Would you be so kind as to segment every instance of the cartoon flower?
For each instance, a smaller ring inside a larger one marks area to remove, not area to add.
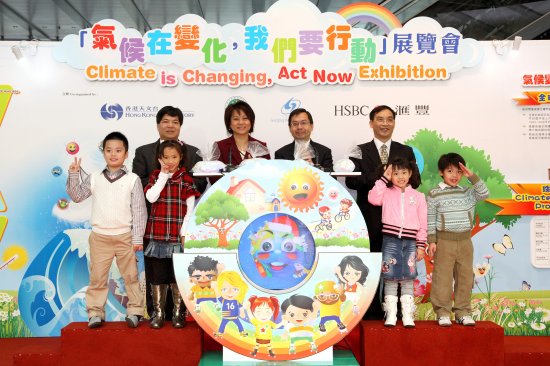
[[[531,323],[531,328],[535,330],[544,330],[546,327],[544,323],[540,322],[535,322]]]
[[[493,256],[494,255],[486,255],[483,257],[489,261]]]
[[[519,302],[518,305],[523,308],[524,307],[526,306],[525,302]]]
[[[511,307],[515,305],[515,302],[513,300],[507,299],[503,299],[502,302],[502,306],[507,307]]]
[[[426,275],[426,283],[431,283],[432,281],[432,273],[430,273]]]
[[[414,296],[421,296],[425,295],[426,291],[426,286],[420,283],[421,282],[417,279],[415,279],[413,283],[414,289]]]
[[[3,303],[10,303],[13,299],[13,297],[9,295],[10,294],[4,292],[0,292],[0,304]]]
[[[511,312],[510,308],[507,307],[503,309],[502,312],[502,313],[506,314],[510,314]]]
[[[476,264],[473,269],[476,277],[482,277],[486,275],[490,268],[490,264],[488,263],[484,263],[482,264]]]
[[[19,316],[20,315],[20,311],[21,310],[17,309],[13,311],[12,316],[15,317]]]
[[[527,308],[525,311],[525,314],[528,318],[532,312],[532,309],[531,308]]]
[[[8,318],[8,313],[5,311],[0,311],[0,321],[6,321]]]
[[[510,322],[506,325],[510,328],[512,328],[516,327],[516,323],[512,322]]]
[[[542,321],[546,322],[550,322],[550,310],[548,309],[544,309],[542,310],[544,315],[543,316]]]

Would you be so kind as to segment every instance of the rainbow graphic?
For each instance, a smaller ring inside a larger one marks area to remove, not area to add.
[[[354,3],[346,6],[337,11],[349,24],[355,24],[359,22],[366,23],[371,23],[376,25],[387,35],[394,29],[403,27],[400,20],[391,12],[386,8],[377,4],[368,2],[362,2],[358,3]]]

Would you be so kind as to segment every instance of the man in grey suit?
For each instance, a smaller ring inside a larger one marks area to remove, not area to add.
[[[370,142],[359,145],[362,155],[362,159],[350,158],[355,163],[355,170],[362,173],[357,177],[347,177],[345,181],[348,188],[357,190],[357,203],[366,221],[370,243],[370,252],[382,252],[382,206],[374,206],[368,202],[368,192],[373,188],[376,181],[380,178],[383,171],[380,167],[397,156],[410,161],[415,159],[412,148],[392,140],[392,136],[395,125],[395,111],[387,105],[381,105],[372,109],[369,115],[369,124],[373,131],[374,139]],[[366,315],[366,319],[382,319],[382,308],[376,296]]]
[[[183,119],[183,112],[178,108],[170,106],[165,106],[158,111],[156,118],[157,128],[159,135],[159,139],[155,142],[138,147],[136,150],[132,166],[132,171],[140,177],[143,187],[148,184],[150,175],[158,167],[157,151],[161,142],[167,140],[178,140]],[[181,142],[186,155],[184,163],[185,168],[189,171],[197,162],[203,159],[197,155],[198,148]],[[146,297],[147,311],[150,316],[153,314],[153,305],[147,273],[151,273],[150,264],[148,257],[144,257],[144,261],[146,277]],[[205,178],[194,178],[193,180],[198,190],[202,193],[206,190],[207,182]],[[168,293],[166,307],[166,319],[170,320],[172,316],[172,296]],[[148,214],[151,207],[150,203],[146,201]],[[144,241],[145,250],[148,242]]]
[[[275,152],[275,159],[293,160],[300,159],[308,160],[313,164],[320,167],[325,171],[330,172],[333,170],[333,160],[331,150],[327,147],[311,140],[311,134],[313,130],[313,119],[309,111],[299,107],[291,112],[288,119],[288,124],[291,135],[294,137],[294,142],[284,146]]]

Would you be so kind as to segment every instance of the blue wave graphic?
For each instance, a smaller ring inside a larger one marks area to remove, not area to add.
[[[87,321],[87,313],[85,305],[85,294],[89,281],[88,259],[85,254],[86,245],[82,246],[80,241],[80,252],[76,245],[72,245],[70,233],[60,232],[44,247],[34,259],[27,270],[20,284],[18,300],[22,318],[34,336],[59,336],[62,328],[73,321]],[[123,280],[119,277],[110,275],[111,284],[105,309],[106,313],[106,320],[124,320],[125,308],[122,304],[124,296]],[[143,272],[143,258],[141,255],[138,265],[139,270]],[[90,230],[84,230],[79,233],[81,241]]]

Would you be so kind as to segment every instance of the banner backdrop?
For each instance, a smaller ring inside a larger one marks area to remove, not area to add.
[[[0,337],[59,335],[59,329],[70,322],[86,320],[83,297],[88,281],[88,245],[90,202],[72,203],[65,192],[66,170],[74,156],[80,157],[87,173],[102,168],[105,163],[97,145],[109,131],[119,130],[130,138],[129,167],[136,147],[157,140],[155,116],[160,107],[173,104],[185,111],[181,139],[202,149],[226,137],[222,116],[227,103],[236,98],[245,99],[257,113],[254,137],[266,142],[272,152],[291,141],[287,123],[288,113],[300,106],[312,112],[314,123],[313,139],[331,148],[335,159],[345,158],[352,146],[373,139],[367,115],[375,105],[388,104],[398,112],[393,139],[414,146],[422,173],[423,193],[441,181],[435,165],[440,154],[455,150],[464,156],[468,166],[489,184],[490,200],[478,205],[473,238],[475,253],[473,273],[477,276],[473,296],[474,318],[492,320],[503,326],[507,335],[550,335],[550,287],[547,279],[550,266],[549,171],[550,108],[548,104],[550,70],[542,55],[550,54],[549,41],[523,41],[519,49],[513,51],[511,42],[481,42],[463,39],[458,31],[442,27],[430,18],[411,19],[402,29],[387,14],[376,17],[374,9],[356,9],[359,15],[369,16],[388,27],[388,35],[383,37],[345,26],[355,13],[321,13],[308,1],[278,1],[265,13],[253,15],[245,24],[211,25],[196,16],[184,15],[162,29],[143,34],[107,19],[58,43],[41,42],[35,47],[23,47],[23,59],[17,60],[10,49],[20,43],[0,42],[0,144],[2,154],[0,189]],[[419,276],[415,282],[418,319],[435,319],[429,300],[431,284],[431,261],[419,262]],[[113,265],[107,319],[121,319],[126,297],[122,282]],[[176,54],[175,45],[198,45],[181,40],[197,38],[199,49],[185,49]],[[199,35],[184,32],[198,25]],[[111,33],[116,47],[108,48]],[[94,49],[94,39],[105,47]],[[183,33],[174,36],[178,24]]]

